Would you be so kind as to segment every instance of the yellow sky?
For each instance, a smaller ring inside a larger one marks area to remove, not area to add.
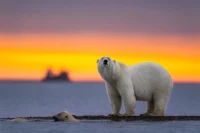
[[[96,60],[102,56],[110,56],[116,60],[123,62],[128,65],[129,65],[145,61],[153,61],[161,64],[170,72],[174,80],[174,81],[193,82],[200,81],[200,54],[198,50],[200,49],[200,36],[192,36],[182,37],[173,35],[169,36],[147,35],[135,35],[103,34],[44,34],[46,35],[38,34],[16,34],[4,35],[0,35],[0,60],[1,58],[0,67],[0,79],[41,79],[44,75],[48,67],[52,67],[57,73],[61,69],[67,69],[72,80],[77,81],[101,80],[96,67]]]

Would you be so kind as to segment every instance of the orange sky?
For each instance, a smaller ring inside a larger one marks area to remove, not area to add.
[[[46,35],[38,34],[2,34],[0,37],[0,79],[41,79],[44,75],[48,67],[52,67],[55,72],[57,72],[61,69],[65,69],[69,70],[70,78],[75,81],[80,81],[91,80],[96,81],[102,80],[97,71],[96,64],[96,60],[102,56],[110,56],[116,60],[121,61],[128,65],[145,61],[153,61],[159,63],[169,70],[175,82],[176,81],[183,82],[200,82],[200,55],[199,51],[200,47],[200,36],[195,36],[155,35],[135,35],[125,34],[121,35],[117,34],[44,34]]]

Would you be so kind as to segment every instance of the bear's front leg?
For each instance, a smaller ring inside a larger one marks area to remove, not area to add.
[[[125,112],[124,116],[131,116],[135,113],[134,109],[135,111],[136,103],[136,99],[134,94],[134,90],[132,84],[132,82],[130,81],[128,82],[127,80],[126,82],[122,82],[118,84],[118,90],[124,101],[125,108],[126,112]]]
[[[118,92],[117,90],[107,83],[105,83],[106,85],[107,94],[111,103],[112,109],[112,114],[109,114],[109,116],[115,116],[118,115],[116,116],[120,115],[121,103],[121,97]]]
[[[131,116],[136,112],[134,112],[136,104],[136,100],[134,95],[129,93],[127,94],[125,94],[124,98],[124,102],[126,113],[123,115],[127,116]]]

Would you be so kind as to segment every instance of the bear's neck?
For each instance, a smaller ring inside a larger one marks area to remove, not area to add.
[[[104,72],[103,71],[104,75],[103,76],[104,80],[105,80],[110,83],[114,83],[112,84],[116,83],[118,78],[116,78],[120,76],[116,74],[119,74],[115,71],[119,71],[116,69],[120,69],[118,67],[120,66],[117,65],[112,68],[105,69],[103,70]]]

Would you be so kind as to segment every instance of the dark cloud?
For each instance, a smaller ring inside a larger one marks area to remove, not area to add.
[[[51,33],[60,33],[83,32],[91,32],[95,31],[108,32],[120,32],[143,33],[168,33],[189,34],[193,34],[200,33],[200,13],[200,0],[100,0],[56,0],[0,0],[0,31],[4,33],[23,33],[21,32],[30,33],[44,33],[42,32]]]

